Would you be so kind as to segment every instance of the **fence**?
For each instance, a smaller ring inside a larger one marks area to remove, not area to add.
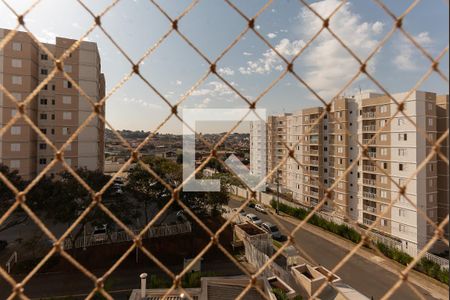
[[[416,122],[405,108],[405,101],[434,74],[448,87],[448,77],[440,68],[441,60],[449,54],[447,45],[437,55],[433,55],[404,27],[405,19],[416,9],[426,9],[427,5],[418,7],[419,0],[406,2],[404,11],[398,14],[382,0],[366,1],[376,5],[381,13],[392,21],[392,26],[380,39],[373,42],[368,53],[362,54],[337,33],[340,28],[333,23],[336,17],[347,5],[348,1],[337,1],[337,6],[323,11],[309,1],[301,0],[288,2],[297,3],[312,17],[311,23],[317,24],[317,30],[297,49],[289,49],[289,55],[273,44],[262,32],[258,22],[263,13],[267,12],[275,1],[266,1],[252,14],[241,8],[237,1],[223,0],[224,9],[229,9],[242,19],[242,31],[216,57],[210,58],[185,32],[184,19],[203,1],[195,0],[181,9],[181,13],[175,17],[165,7],[154,0],[147,1],[167,20],[167,30],[150,49],[142,49],[143,55],[137,59],[133,59],[114,38],[114,33],[108,31],[108,27],[103,26],[102,21],[118,3],[131,3],[136,1],[114,0],[98,12],[90,8],[86,1],[75,0],[91,19],[89,24],[76,24],[87,30],[80,38],[66,49],[61,49],[62,54],[57,56],[38,40],[28,26],[29,16],[42,1],[34,0],[24,12],[18,13],[14,7],[16,1],[1,0],[6,9],[17,21],[16,26],[0,40],[0,51],[11,50],[18,29],[23,29],[36,45],[37,51],[43,54],[53,68],[42,74],[41,79],[29,95],[21,95],[20,100],[14,90],[1,83],[0,90],[17,113],[13,117],[6,119],[0,131],[1,138],[20,120],[30,127],[30,131],[39,137],[54,157],[26,187],[16,186],[15,181],[0,171],[0,180],[15,197],[15,203],[3,210],[0,219],[0,226],[20,207],[46,235],[54,243],[54,247],[26,277],[20,280],[13,278],[0,266],[0,274],[11,287],[10,299],[16,298],[27,299],[27,285],[40,269],[55,253],[59,253],[91,281],[94,287],[86,298],[91,300],[97,292],[109,300],[114,298],[104,289],[104,283],[125,259],[130,251],[138,248],[165,272],[174,282],[165,295],[180,287],[188,299],[193,299],[180,285],[180,279],[188,272],[190,265],[177,274],[171,271],[149,252],[141,242],[147,231],[156,223],[156,217],[139,232],[131,231],[102,201],[102,196],[124,169],[136,162],[167,189],[172,197],[160,213],[167,211],[172,203],[177,203],[211,238],[211,242],[193,259],[192,264],[200,260],[204,252],[215,244],[238,267],[251,279],[254,275],[243,270],[241,265],[218,241],[218,236],[178,197],[186,182],[179,183],[175,186],[168,183],[149,166],[140,160],[140,152],[171,118],[183,122],[179,109],[194,92],[211,76],[227,87],[234,96],[252,112],[261,105],[261,100],[280,82],[288,76],[315,97],[323,106],[322,112],[310,120],[311,127],[303,133],[307,136],[327,115],[334,102],[355,84],[358,78],[363,77],[389,98],[391,110],[395,112],[372,136],[362,144],[358,140],[354,147],[360,150],[357,158],[328,187],[322,187],[325,193],[305,221],[320,210],[339,183],[343,181],[360,159],[366,159],[376,164],[378,169],[411,205],[436,231],[413,261],[400,272],[396,281],[380,299],[388,299],[403,285],[407,285],[420,300],[424,296],[409,281],[408,274],[437,240],[442,240],[448,247],[449,243],[443,233],[449,221],[448,215],[437,223],[429,218],[428,214],[407,197],[406,188],[419,172],[423,171],[429,162],[437,156],[448,166],[448,158],[440,151],[449,135],[448,129],[435,141]],[[95,117],[109,126],[131,155],[123,166],[103,188],[94,189],[78,175],[64,157],[65,151]],[[131,146],[114,128],[103,114],[103,107],[112,96],[133,77],[137,78],[158,96],[167,109],[167,118],[141,143],[136,147]],[[133,242],[128,250],[104,274],[96,275],[84,267],[63,248],[72,230],[82,222],[95,209],[99,209],[122,228]],[[30,206],[26,196],[52,168],[60,163],[91,196],[91,203],[86,206],[67,231],[58,238],[49,229]],[[91,97],[64,67],[65,61],[81,48],[81,42],[96,29],[103,32],[112,45],[129,63],[129,71],[100,99]],[[63,146],[57,145],[41,131],[36,121],[29,117],[28,112],[37,96],[56,76],[63,77],[73,89],[91,108],[92,112],[76,131],[70,134]],[[205,73],[173,104],[164,95],[139,69],[145,61],[170,38],[174,36],[179,38],[206,64]],[[400,116],[413,125],[419,135],[427,141],[429,153],[404,182],[400,183],[378,165],[368,148],[392,122],[396,116]],[[247,33],[251,33],[257,40],[267,47],[268,53],[267,57],[279,61],[281,71],[277,77],[253,99],[243,95],[234,83],[224,77],[218,67],[224,57],[243,40]],[[296,62],[323,33],[339,46],[356,66],[351,78],[338,87],[338,92],[326,97],[297,71]],[[392,38],[397,33],[411,44],[411,51],[416,50],[430,66],[407,93],[399,99],[393,96],[374,74],[370,66],[374,58]],[[271,177],[290,160],[303,168],[306,166],[295,157],[295,149],[301,145],[303,138],[289,145],[283,140],[279,163],[271,167],[265,179]],[[229,130],[218,143],[212,145],[197,132],[190,129],[211,151],[205,162],[190,175],[194,177],[213,157],[226,168],[228,167],[216,152],[234,130]],[[331,272],[336,273],[349,261],[364,244],[365,238],[371,234],[363,230],[363,239],[337,263]],[[265,294],[255,285],[255,280],[250,280],[248,285],[237,298],[242,299],[251,288],[255,288],[266,298]],[[301,246],[291,238],[292,242],[285,244],[271,256],[278,257],[289,244],[300,250]],[[369,27],[367,22],[357,28],[353,18],[351,32],[365,31]],[[305,222],[301,222],[290,232],[289,239],[299,232]],[[264,273],[268,264],[258,265],[257,275]],[[448,12],[448,1],[437,1],[443,6],[442,11]],[[393,205],[392,200],[386,211],[375,218],[379,221]],[[311,297],[316,297],[326,287],[326,283]],[[366,230],[371,231],[378,222],[372,222]],[[221,233],[230,223],[226,223],[216,232]],[[252,194],[245,197],[247,203],[254,199]],[[342,124],[341,120],[334,118],[334,122]],[[351,134],[344,125],[343,132]],[[274,224],[282,227],[274,217]]]
[[[406,246],[401,242],[393,238],[372,231],[370,234],[370,238],[374,241],[379,242],[402,251],[413,257],[417,257],[421,253],[415,248]],[[335,223],[339,225],[343,224],[361,230],[361,228],[356,226],[352,223],[346,222],[341,218],[322,211],[316,211],[315,214],[328,221]],[[449,269],[449,260],[438,256],[428,252],[421,254],[426,258],[440,265],[442,268]],[[276,199],[276,196],[262,192],[257,192],[255,199],[265,205],[271,206],[271,201]],[[230,189],[230,193],[241,198],[247,199],[249,194],[248,190],[233,185]],[[280,203],[296,208],[305,209],[311,209],[297,203],[280,198]],[[234,220],[242,220],[239,216]]]
[[[7,261],[5,265],[6,265],[6,269],[8,273],[10,273],[12,266],[17,263],[17,252],[15,251],[10,257]]]
[[[122,232],[114,232],[110,235],[106,235],[100,239],[96,239],[92,234],[88,237],[84,237],[82,236],[76,239],[74,246],[72,240],[68,239],[64,240],[64,249],[68,250],[73,248],[82,248],[96,246],[105,244],[118,243],[129,242],[133,240],[132,236],[131,236],[126,232],[120,231]],[[152,227],[143,235],[143,239],[166,237],[177,235],[184,234],[192,232],[192,227],[190,222],[185,222],[185,223],[170,225],[164,225],[156,227]],[[132,231],[137,235],[141,231],[137,230]]]

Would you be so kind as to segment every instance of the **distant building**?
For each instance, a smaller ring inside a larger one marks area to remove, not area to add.
[[[331,196],[326,199],[322,209],[343,220],[350,219],[366,226],[373,224],[378,216],[384,215],[374,228],[381,233],[393,237],[402,243],[402,248],[421,249],[434,234],[434,229],[409,201],[403,196],[399,195],[399,186],[407,185],[406,196],[435,223],[441,222],[448,214],[448,165],[441,159],[434,155],[409,183],[408,178],[412,176],[432,150],[433,144],[428,143],[427,138],[434,141],[448,130],[448,96],[438,96],[434,93],[417,91],[411,94],[405,103],[405,112],[417,125],[418,129],[402,114],[397,112],[397,105],[387,96],[379,94],[369,93],[350,98],[336,98],[328,114],[322,107],[308,108],[295,113],[269,117],[267,124],[267,144],[261,147],[267,147],[267,170],[273,170],[289,152],[283,144],[294,147],[294,158],[289,158],[269,180],[273,184],[278,180],[281,186],[292,191],[294,201],[307,207],[314,207],[324,198],[326,189],[333,187]],[[448,138],[440,149],[448,157]],[[397,94],[392,96],[399,101],[403,100],[408,94]],[[253,142],[251,152],[258,153],[259,144]],[[368,145],[366,157],[358,143]],[[395,199],[391,210],[388,204]],[[383,128],[376,138],[374,133]],[[253,162],[252,168],[257,169]]]
[[[61,147],[93,111],[93,107],[62,74],[58,73],[53,79],[48,82],[36,96],[26,107],[26,112],[29,117],[57,148]],[[48,56],[27,33],[17,31],[12,40],[8,42],[0,53],[0,83],[19,101],[24,101],[54,69],[54,63]],[[27,179],[32,178],[49,164],[54,157],[54,152],[23,119],[19,119],[0,139],[0,163],[19,171],[20,175]],[[96,43],[82,41],[78,48],[64,62],[64,69],[90,98],[97,102],[105,96],[105,79],[101,71],[101,65],[99,53]],[[64,152],[65,161],[74,168],[85,167],[92,170],[103,169],[104,159],[104,124],[96,116],[79,134]],[[17,115],[17,107],[4,93],[0,93],[0,127],[5,126],[13,116]],[[58,37],[55,44],[44,44],[55,57],[59,57],[77,41]],[[9,31],[5,29],[0,29],[0,39],[7,35]],[[50,173],[56,173],[61,170],[61,166],[52,169]],[[103,106],[100,112],[104,115],[105,111]]]

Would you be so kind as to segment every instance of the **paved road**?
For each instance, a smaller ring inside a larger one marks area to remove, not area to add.
[[[386,293],[389,288],[393,286],[398,279],[397,275],[394,274],[372,262],[358,255],[354,255],[337,273],[345,282],[370,298],[379,299]],[[305,230],[299,230],[295,237],[295,239],[302,250],[316,262],[331,270],[341,261],[348,252],[347,250],[338,246],[322,237]],[[402,285],[390,299],[419,299],[412,289],[406,285]],[[264,221],[270,222],[272,218],[268,215],[260,213],[251,208],[245,208],[246,213],[253,213],[257,215]],[[415,286],[426,299],[435,299],[427,291]],[[237,201],[230,201],[229,206],[233,208],[241,207],[242,203]],[[285,226],[287,230],[291,230],[295,227],[290,223],[286,221],[281,221],[281,224]]]

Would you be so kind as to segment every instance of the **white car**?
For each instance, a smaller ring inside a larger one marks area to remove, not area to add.
[[[256,204],[255,206],[255,210],[262,213],[266,213],[266,210],[264,206],[260,204]]]
[[[258,226],[262,224],[262,220],[257,216],[253,214],[247,214],[246,217],[248,222],[252,223],[253,224]]]

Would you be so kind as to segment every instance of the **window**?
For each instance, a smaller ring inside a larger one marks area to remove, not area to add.
[[[429,187],[432,188],[433,188],[434,184],[433,183],[433,179],[429,179],[428,182]]]
[[[48,90],[48,85],[46,84],[43,88],[43,90]]]
[[[55,129],[53,127],[51,130],[51,134],[54,135],[55,133]]]
[[[431,110],[429,111],[433,110],[433,103],[428,103],[428,110]]]
[[[434,122],[435,121],[431,118],[428,118],[428,124],[429,126],[433,126]]]
[[[388,154],[388,149],[386,148],[381,148],[380,150],[380,154],[383,156],[387,156]]]
[[[64,88],[72,88],[72,83],[69,81],[65,80],[64,83]]]
[[[65,136],[69,134],[70,132],[69,128],[65,127],[63,128],[62,129],[62,134]]]
[[[383,184],[387,184],[388,183],[388,179],[387,176],[380,176],[380,182]]]
[[[43,120],[47,120],[47,114],[40,114],[40,119]]]
[[[55,105],[56,101],[55,103],[55,99],[52,99],[52,105]]]
[[[41,69],[41,70],[40,74],[43,75],[48,75],[48,70],[46,69]]]
[[[434,218],[434,210],[428,210],[428,217],[430,218]]]
[[[63,96],[63,100],[62,98],[63,104],[71,104],[71,99],[73,99],[69,96]]]
[[[11,143],[11,152],[20,152],[21,146],[21,145],[17,143],[13,143],[12,145]]]
[[[72,144],[71,144],[67,145],[67,147],[65,149],[65,151],[71,151],[72,149]]]
[[[68,165],[71,166],[72,164],[72,160],[70,158],[66,158],[65,160]]]
[[[43,128],[41,129],[40,129],[43,134],[47,134],[47,129]]]
[[[10,163],[10,168],[13,169],[20,169],[20,160],[11,160]]]
[[[383,105],[381,106],[380,107],[380,113],[387,113],[388,109],[388,106],[387,105]]]
[[[64,71],[68,73],[71,73],[72,71],[72,66],[70,65],[64,65]]]
[[[12,67],[17,68],[22,68],[22,60],[20,59],[12,59],[11,63]]]
[[[388,169],[388,164],[389,163],[385,162],[383,164],[383,169],[386,170]]]
[[[398,155],[402,157],[406,156],[407,152],[407,149],[401,148],[403,149],[398,149]]]
[[[384,204],[381,204],[380,206],[380,210],[382,213],[386,211],[388,206]]]
[[[52,91],[55,91],[56,89],[56,87],[53,83],[52,87]]]
[[[11,129],[11,135],[20,135],[21,133],[21,127],[19,126],[12,126]]]
[[[380,197],[384,199],[387,199],[388,197],[387,191],[383,190],[381,190],[380,193]]]
[[[63,120],[71,120],[72,118],[72,113],[70,112],[63,112]]]
[[[43,105],[47,105],[48,103],[47,99],[43,98],[41,99],[40,100],[40,104]]]
[[[399,217],[406,217],[407,215],[407,211],[404,209],[399,209]]]
[[[435,195],[432,194],[428,195],[428,200],[429,204],[433,204],[434,202],[434,196]]]
[[[406,226],[402,224],[399,224],[399,232],[406,232]]]
[[[20,76],[12,76],[12,83],[16,85],[21,85],[22,83],[22,77]]]
[[[21,101],[22,99],[22,94],[20,93],[12,93],[12,95],[16,100]]]
[[[39,160],[39,164],[42,165],[48,164],[47,163],[47,159],[45,158],[40,158]]]
[[[386,124],[386,120],[380,120],[380,127],[383,128],[384,128],[384,127]]]
[[[13,42],[12,45],[13,52],[14,51],[22,51],[22,44],[17,42]]]
[[[407,141],[407,135],[408,137],[407,133],[400,133],[398,136],[398,140],[401,141]]]
[[[434,171],[434,165],[435,164],[431,163],[427,166],[429,166],[429,171],[432,172]]]
[[[405,121],[404,117],[399,117],[398,120],[398,126],[401,126],[405,124]]]
[[[46,150],[47,148],[47,144],[43,143],[40,143],[39,145],[39,149],[42,150]]]
[[[400,163],[399,166],[399,171],[404,171],[404,167],[405,169],[404,164]]]
[[[384,219],[381,219],[381,226],[385,227],[388,226],[388,220]]]
[[[48,60],[48,55],[46,54],[41,54],[41,60],[45,60],[44,61]]]
[[[381,134],[380,136],[380,140],[384,142],[388,140],[388,138],[387,134]]]
[[[55,120],[55,114],[52,114],[51,117],[52,120]]]

